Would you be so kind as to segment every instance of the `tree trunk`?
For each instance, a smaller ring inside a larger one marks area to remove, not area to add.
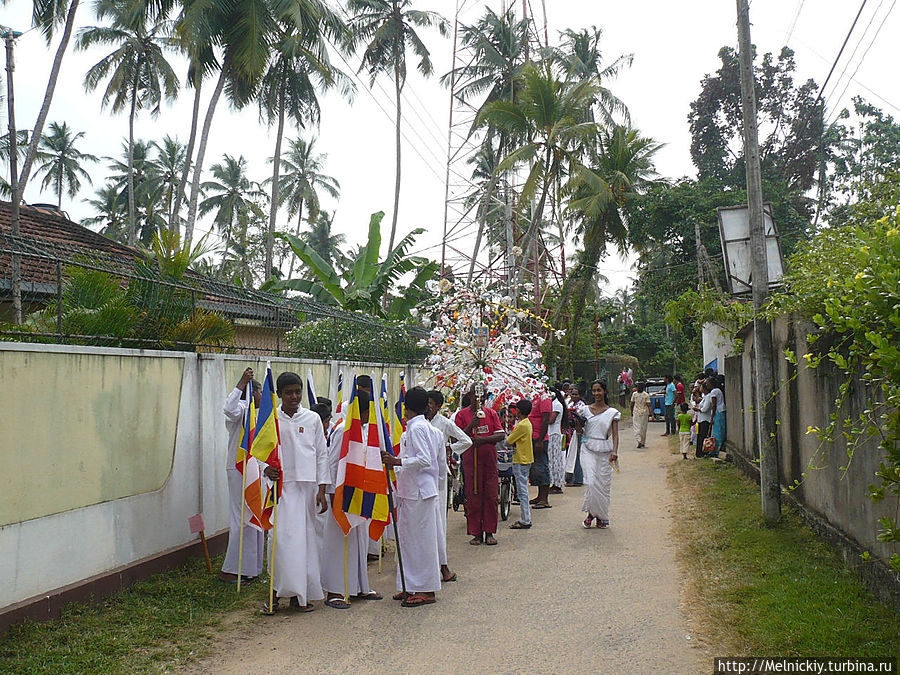
[[[213,117],[217,103],[223,89],[226,77],[226,70],[229,66],[227,59],[224,59],[216,86],[210,99],[201,134],[196,159],[194,163],[189,207],[185,231],[184,246],[190,249],[197,214],[201,175],[205,153]]]
[[[29,178],[32,165],[36,157],[38,145],[41,139],[43,127],[47,118],[57,82],[63,56],[72,34],[76,13],[80,0],[71,0],[63,33],[55,55],[43,102],[36,122],[32,131],[32,137],[19,179],[19,186],[12,198],[16,204],[20,203]]]
[[[531,237],[535,236],[536,231],[540,224],[545,206],[547,196],[549,189],[549,176],[554,173],[551,163],[552,154],[548,147],[546,154],[545,162],[548,169],[548,174],[545,178],[541,196],[537,207],[532,216],[532,220],[523,238],[521,248],[526,252],[531,242]],[[515,301],[518,295],[518,290],[524,270],[524,264],[516,270],[512,292],[514,301]]]
[[[173,207],[170,212],[169,222],[172,233],[180,234],[180,225],[178,221],[178,217],[184,197],[195,145],[199,115],[202,80],[198,79],[196,82],[193,106],[191,128],[185,158],[185,163],[176,193]]]
[[[58,204],[58,208],[61,212],[61,203],[63,186],[62,173],[62,166],[60,166],[57,178],[57,188]]]
[[[129,246],[134,246],[136,235],[135,200],[134,197],[134,152],[134,122],[136,110],[137,98],[137,79],[135,79],[132,90],[132,96],[129,119],[128,162],[127,189],[128,191],[128,229],[127,242]]]
[[[395,78],[396,115],[395,134],[396,153],[395,176],[395,184],[394,205],[389,243],[387,255],[393,250],[393,246],[395,239],[398,217],[401,182],[401,92],[399,65],[395,62],[394,74]]]
[[[297,224],[296,232],[296,236],[300,237],[299,236],[302,223],[303,203],[303,199],[301,199],[299,204]],[[296,255],[292,254],[291,257],[287,279],[291,279],[295,260],[296,260]]]
[[[284,107],[285,83],[283,79],[280,88],[278,119],[275,150],[273,158],[273,168],[271,198],[269,220],[266,241],[266,248],[264,274],[264,280],[269,279],[272,273],[274,238],[275,225],[279,203],[279,183],[281,147],[284,128],[285,114]]]

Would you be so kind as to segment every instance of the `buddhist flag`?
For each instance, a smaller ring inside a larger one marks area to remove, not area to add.
[[[381,438],[382,446],[385,451],[390,452],[397,456],[399,452],[399,441],[395,446],[392,440],[392,436],[390,425],[391,416],[387,388],[387,378],[386,374],[382,376],[381,387],[378,403],[378,423],[381,434]],[[389,467],[389,477],[393,484],[396,484],[396,475],[393,467]]]
[[[354,526],[369,522],[369,537],[377,542],[390,519],[387,492],[387,481],[381,461],[376,401],[371,401],[368,407],[368,429],[364,438],[358,392],[354,381],[346,417],[338,467],[333,513],[335,520],[345,534]]]
[[[317,397],[315,392],[313,375],[310,367],[307,374],[306,384],[308,403],[308,407],[311,409],[317,402]]]
[[[242,424],[242,435],[237,454],[236,467],[243,474],[246,466],[244,497],[248,508],[249,517],[247,522],[258,529],[270,529],[271,525],[264,513],[264,502],[262,474],[257,460],[250,455],[255,435],[256,423],[256,414],[252,382],[247,384],[246,393],[248,401],[248,408]]]
[[[250,454],[259,460],[277,469],[281,468],[279,454],[280,440],[277,417],[277,402],[271,366],[267,362],[267,371],[263,384],[261,400],[256,422],[254,437]]]

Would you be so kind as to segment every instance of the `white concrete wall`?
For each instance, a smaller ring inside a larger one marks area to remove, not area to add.
[[[718,324],[708,323],[703,325],[701,334],[702,338],[702,342],[703,364],[704,368],[714,360],[718,359],[718,373],[725,374],[725,357],[734,354],[733,343],[729,335]]]
[[[183,373],[172,471],[161,489],[0,526],[0,608],[104,572],[194,540],[197,536],[190,534],[187,518],[202,511],[209,535],[227,528],[227,491],[225,475],[226,434],[222,414],[222,404],[237,378],[233,376],[249,364],[262,374],[266,363],[245,356],[7,343],[0,343],[0,374],[2,378],[4,356],[11,352],[51,350],[85,354],[183,360]],[[0,460],[27,463],[29,449],[16,446],[13,424],[46,424],[49,417],[37,409],[32,420],[9,420],[0,415],[0,437],[3,443]],[[327,365],[335,387],[338,365],[381,378],[382,365],[271,359],[274,373],[292,369],[305,378],[307,365]],[[416,369],[384,365],[390,380],[398,380],[399,370],[405,370],[408,383],[416,379]],[[61,487],[43,484],[36,466],[32,496],[39,501],[43,492]],[[65,449],[66,429],[58,429],[57,447]],[[12,393],[17,387],[34,386],[26,382],[6,383],[6,391]],[[48,392],[48,409],[66,402],[52,400],[53,392]],[[392,400],[399,383],[391,382]]]

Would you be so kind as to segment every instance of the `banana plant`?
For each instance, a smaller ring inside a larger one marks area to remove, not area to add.
[[[423,257],[407,256],[407,251],[424,229],[416,229],[401,239],[393,249],[389,251],[383,261],[378,261],[381,242],[381,223],[385,212],[376,212],[370,218],[367,243],[360,248],[354,263],[342,271],[325,260],[304,240],[290,233],[279,233],[275,235],[287,243],[313,277],[305,279],[271,280],[262,288],[276,292],[291,290],[307,294],[317,301],[344,309],[399,319],[409,317],[409,311],[418,301],[425,291],[425,282],[432,278],[438,270],[438,264]],[[414,278],[404,290],[394,290],[402,275],[414,272]],[[394,296],[387,312],[383,308],[382,299],[388,294]]]

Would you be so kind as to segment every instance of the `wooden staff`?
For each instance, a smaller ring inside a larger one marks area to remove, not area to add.
[[[204,551],[206,564],[209,574],[213,574],[213,571],[205,534],[201,529],[199,533]]]
[[[344,602],[349,605],[349,585],[348,562],[349,557],[348,544],[349,535],[345,534],[344,539]]]
[[[247,461],[249,453],[245,451],[243,461],[241,504],[240,531],[239,538],[239,559],[237,579],[237,593],[240,593],[243,568],[242,564],[243,556],[244,528],[244,520],[246,504],[246,479]]]
[[[274,497],[273,515],[272,522],[272,531],[273,535],[271,556],[270,561],[270,574],[268,614],[274,614],[274,563],[277,539],[277,514],[278,494],[279,478],[273,483]]]
[[[401,589],[404,596],[407,595],[404,570],[403,568],[402,557],[397,524],[397,512],[393,497],[393,492],[387,466],[383,465],[387,479],[387,483],[389,502],[395,537],[395,541],[397,553],[398,565],[401,581]]]

